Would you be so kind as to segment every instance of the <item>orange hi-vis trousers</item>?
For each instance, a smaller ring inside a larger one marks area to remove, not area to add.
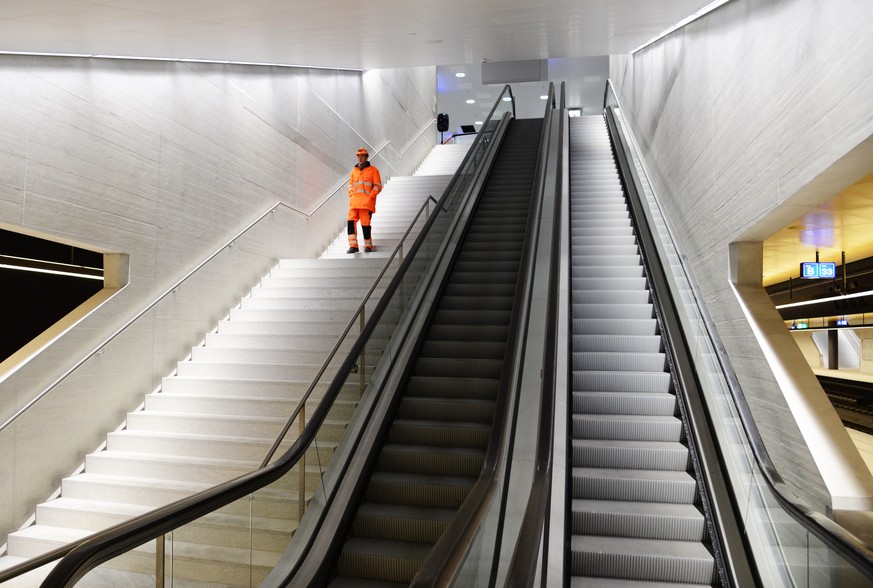
[[[364,246],[372,248],[371,227],[371,212],[367,209],[358,209],[354,208],[349,210],[348,217],[348,237],[349,247],[358,248],[356,221],[360,220],[362,230],[364,239]]]

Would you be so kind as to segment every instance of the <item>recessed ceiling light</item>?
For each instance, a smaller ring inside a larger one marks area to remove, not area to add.
[[[459,78],[463,78],[467,75],[463,72],[459,72],[455,74],[455,77]]]
[[[483,121],[475,121],[474,124],[479,125],[483,124]]]
[[[473,99],[469,99],[465,101],[467,102],[465,103],[470,104],[474,104],[475,102],[475,100]]]
[[[511,101],[512,99],[511,97],[507,96],[506,95],[503,99],[503,101]]]
[[[541,95],[540,98],[542,100],[546,100],[548,99],[548,95]]]

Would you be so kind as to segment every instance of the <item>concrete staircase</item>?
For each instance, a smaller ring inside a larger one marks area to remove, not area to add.
[[[85,457],[84,471],[63,480],[59,496],[37,507],[34,524],[10,535],[0,570],[64,544],[256,469],[260,464],[416,212],[429,194],[439,198],[468,146],[436,146],[414,176],[391,178],[379,198],[379,213],[374,222],[375,254],[347,255],[344,230],[320,259],[282,260],[177,367],[176,373],[163,379],[160,391],[146,395],[142,408],[129,414],[122,428],[108,435],[105,448]],[[298,501],[310,499],[357,404],[360,389],[352,384],[343,393],[327,429],[306,457],[306,487],[301,497],[296,483],[280,481],[248,500],[235,503],[175,532],[173,538],[174,578],[193,586],[203,582],[228,586],[256,585],[276,563],[297,526]],[[153,574],[155,544],[149,544],[108,565],[126,572]],[[306,407],[310,415],[333,374],[329,370]],[[382,350],[377,345],[368,345],[367,367],[372,371]],[[21,586],[39,585],[35,574],[14,581]],[[104,585],[133,585],[116,576]],[[251,577],[249,561],[257,562]]]

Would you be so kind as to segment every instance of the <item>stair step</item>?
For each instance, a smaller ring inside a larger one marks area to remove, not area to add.
[[[474,477],[452,476],[443,476],[377,471],[371,476],[366,492],[366,499],[370,502],[457,509],[465,499],[476,480]]]
[[[573,303],[572,310],[572,319],[650,319],[654,317],[654,309],[652,305],[647,302],[640,304],[596,303]]]
[[[572,444],[572,465],[578,467],[625,469],[641,469],[675,471],[685,471],[690,465],[690,458],[688,448],[679,442],[667,442],[585,439],[573,439]]]
[[[712,556],[700,542],[668,541],[637,539],[625,539],[595,536],[572,536],[571,541],[571,568],[574,574],[644,580],[651,582],[679,582],[707,584],[714,579],[714,561]]]
[[[416,473],[435,475],[455,475],[476,477],[480,474],[484,461],[484,450],[462,447],[449,447],[390,444],[383,446],[379,459],[379,470],[386,471]]]
[[[610,371],[578,370],[573,372],[573,391],[604,391],[627,392],[670,392],[672,384],[672,379],[670,374],[666,372],[622,372]]]
[[[503,362],[502,358],[498,359],[482,359],[466,357],[466,348],[476,345],[459,343],[455,345],[458,350],[454,357],[442,358],[419,357],[416,361],[413,373],[415,376],[432,377],[471,378],[488,378],[499,379]]]
[[[455,509],[412,506],[366,502],[360,505],[352,530],[353,536],[400,541],[435,544],[455,514]]]
[[[575,439],[591,439],[678,442],[682,439],[683,431],[681,420],[673,416],[655,416],[618,414],[614,415],[602,414],[573,414],[572,419],[572,434]]]
[[[686,472],[651,470],[631,470],[600,468],[582,468],[572,467],[572,494],[574,498],[605,500],[614,500],[638,502],[660,502],[678,504],[693,504],[696,497],[696,481]]]
[[[671,416],[675,415],[677,410],[675,396],[668,393],[599,392],[598,392],[572,392],[572,411],[577,414],[632,415]]]
[[[409,584],[415,574],[431,550],[432,545],[398,541],[379,540],[368,538],[351,538],[344,546],[337,562],[338,575],[352,575],[357,579],[359,578]]]
[[[572,370],[599,371],[628,372],[662,372],[667,368],[665,353],[645,353],[637,351],[632,352],[614,351],[588,351],[586,352],[573,352],[572,357]]]
[[[681,541],[702,541],[705,533],[705,518],[695,505],[687,504],[674,504],[601,500],[589,500],[573,499],[572,504],[572,534],[577,535],[589,535]]]
[[[491,434],[490,424],[478,422],[457,422],[422,420],[396,419],[392,424],[388,437],[389,442],[408,445],[422,445],[446,447],[467,447],[484,449],[487,445]]]
[[[656,335],[619,336],[611,335],[574,335],[572,341],[572,352],[607,352],[612,351],[627,352],[658,353],[662,351],[662,339]]]

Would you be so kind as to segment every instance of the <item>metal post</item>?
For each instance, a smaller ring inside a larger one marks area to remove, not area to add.
[[[299,482],[300,486],[299,490],[298,507],[298,524],[303,518],[306,506],[306,456],[304,452],[299,461]],[[299,413],[298,432],[298,438],[302,437],[305,426],[305,400]]]
[[[165,535],[162,535],[156,538],[155,567],[155,584],[156,588],[163,588],[165,584],[165,572],[164,568],[165,564]]]
[[[363,396],[366,383],[365,379],[366,363],[366,344],[362,348],[359,363],[360,367],[359,374],[359,382],[360,380],[359,392],[361,399]],[[360,318],[360,332],[363,332],[365,325],[365,309],[362,307]]]

